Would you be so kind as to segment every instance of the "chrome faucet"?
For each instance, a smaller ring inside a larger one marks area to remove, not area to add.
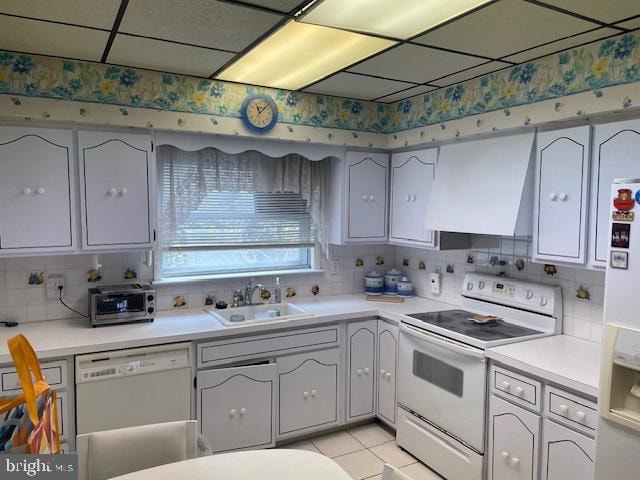
[[[252,298],[255,291],[259,289],[261,294],[264,290],[264,286],[261,284],[254,284],[255,279],[251,279],[247,284],[245,288],[245,292],[244,299],[245,305],[253,305]]]

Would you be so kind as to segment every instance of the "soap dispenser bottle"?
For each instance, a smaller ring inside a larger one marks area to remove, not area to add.
[[[280,282],[279,277],[276,277],[276,279],[274,291],[274,302],[277,303],[281,303],[282,299],[282,295]]]

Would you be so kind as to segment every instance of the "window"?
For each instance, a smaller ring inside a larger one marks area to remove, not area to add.
[[[193,152],[186,152],[170,146],[162,146],[157,150],[160,194],[159,217],[160,243],[162,254],[162,277],[174,277],[277,270],[308,269],[312,266],[313,250],[318,240],[318,229],[322,197],[321,190],[326,183],[327,166],[324,161],[314,162],[297,155],[290,155],[280,158],[271,158],[254,151],[232,155],[210,148]]]

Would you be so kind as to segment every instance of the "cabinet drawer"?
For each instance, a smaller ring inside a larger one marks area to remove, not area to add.
[[[596,402],[594,402],[553,387],[547,387],[546,394],[545,412],[549,418],[551,418],[560,423],[579,430],[593,436],[597,426],[598,419]]]
[[[67,363],[63,359],[62,361],[43,363],[41,369],[44,377],[51,387],[55,389],[63,389],[66,385],[66,381]],[[17,374],[14,367],[0,368],[0,396],[5,395],[13,395],[19,393],[21,388]]]
[[[539,412],[540,410],[540,401],[541,383],[511,371],[499,367],[493,366],[491,370],[491,391],[518,404]]]
[[[327,327],[254,336],[198,344],[198,367],[212,366],[212,365],[242,361],[263,356],[273,356],[287,352],[297,352],[319,347],[324,348],[337,345],[339,340],[339,326],[333,325]]]

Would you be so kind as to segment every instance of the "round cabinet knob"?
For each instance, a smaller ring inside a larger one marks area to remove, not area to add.
[[[469,290],[469,291],[473,289],[473,284],[472,282],[468,282],[466,286],[467,290]]]
[[[390,372],[386,372],[385,374],[385,378],[388,379],[391,377],[391,373]]]
[[[45,188],[41,186],[40,186],[36,189],[36,193],[39,195],[43,195],[45,192]]]
[[[411,201],[411,196],[409,195],[408,194],[405,198],[405,199],[407,202]]]
[[[369,201],[374,201],[374,197],[373,195],[369,195]]]
[[[365,202],[368,201],[368,197],[369,199],[368,195],[364,194],[363,196],[362,194],[362,198]]]
[[[229,412],[229,416],[233,417],[234,415],[235,417],[236,411],[235,409],[231,409]]]
[[[561,413],[563,414],[567,414],[569,409],[569,407],[567,405],[563,404],[561,404],[559,408]]]
[[[559,199],[562,201],[566,201],[568,199],[568,195],[564,192],[559,194]]]
[[[361,376],[363,372],[362,369],[357,369],[356,372],[356,374],[360,376],[360,374]]]
[[[303,393],[303,397],[306,398],[308,398],[309,394],[309,392],[308,391],[304,391]]]
[[[509,457],[509,453],[505,451],[503,451],[502,450],[501,455],[504,459],[507,459]]]
[[[519,464],[520,460],[518,458],[514,457],[512,459],[511,457],[511,462],[514,467],[517,467]]]
[[[549,195],[549,199],[552,201],[555,201],[557,199],[557,195],[555,193],[551,192]]]
[[[30,195],[32,193],[32,189],[28,187],[24,188],[22,193],[25,195]]]
[[[125,196],[128,192],[127,188],[122,188],[119,193],[120,193],[120,196]]]
[[[369,374],[370,373],[370,369],[368,367],[364,369],[365,374]]]
[[[416,195],[412,195],[412,201],[415,202],[417,198],[417,197]]]
[[[525,295],[525,296],[527,299],[531,299],[532,298],[534,294],[533,290],[529,289],[527,289]]]
[[[244,408],[241,408],[239,412],[241,416],[243,416],[247,413],[246,408],[242,407]]]
[[[482,281],[479,281],[478,285],[479,289],[484,289],[485,285],[485,282],[481,280]]]
[[[547,297],[541,297],[540,300],[540,304],[541,306],[545,306],[547,305],[548,301]]]
[[[502,387],[507,390],[510,389],[510,383],[506,381],[503,381],[502,383]]]
[[[114,188],[112,187],[108,189],[107,194],[111,196],[115,195],[117,192],[118,191]]]
[[[314,397],[318,396],[317,395],[317,391],[316,389],[312,389],[311,391],[311,395]]]
[[[525,391],[524,390],[523,388],[518,386],[515,390],[518,395],[523,395],[521,394]]]
[[[386,372],[384,369],[381,369],[380,372],[382,376],[384,376]]]
[[[576,418],[577,416],[578,420],[583,421],[586,417],[586,416],[585,412],[581,411],[578,411],[576,415]]]

